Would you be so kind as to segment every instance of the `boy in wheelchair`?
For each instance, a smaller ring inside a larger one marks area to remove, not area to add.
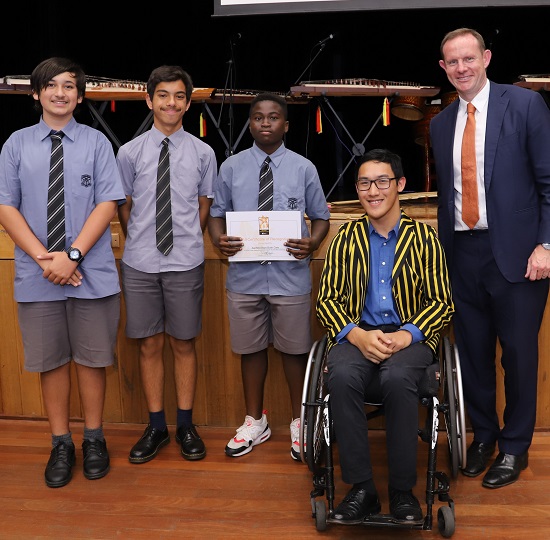
[[[369,450],[368,429],[364,405],[373,380],[381,388],[386,420],[386,434],[389,483],[389,511],[396,523],[422,523],[423,515],[418,500],[413,493],[417,478],[418,412],[418,385],[424,371],[434,360],[441,330],[450,322],[454,310],[444,252],[432,226],[410,219],[400,208],[399,194],[406,184],[400,157],[387,150],[375,149],[360,157],[355,176],[357,194],[365,213],[360,219],[343,224],[329,246],[321,278],[316,308],[318,317],[328,334],[327,379],[334,430],[339,452],[342,480],[353,486],[333,513],[332,520],[344,524],[360,524],[367,516],[380,513],[381,507],[374,482]]]

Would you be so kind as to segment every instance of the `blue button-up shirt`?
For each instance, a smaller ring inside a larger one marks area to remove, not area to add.
[[[66,249],[76,239],[90,214],[99,203],[109,201],[126,202],[112,146],[104,134],[95,129],[77,122],[73,118],[63,129],[63,134]],[[18,209],[37,238],[47,247],[47,204],[51,147],[50,128],[42,119],[37,124],[14,132],[5,143],[0,156],[0,204],[12,206]],[[120,291],[119,279],[111,244],[111,228],[107,227],[103,234],[89,251],[80,266],[83,276],[82,284],[78,287],[55,285],[42,277],[43,270],[30,256],[16,246],[15,251],[15,300],[19,302],[30,302],[63,300],[69,297],[89,299],[107,297]]]
[[[274,182],[273,211],[300,210],[302,214],[301,234],[303,238],[311,236],[305,218],[305,214],[312,220],[321,219],[328,220],[330,215],[317,170],[311,161],[288,149],[283,144],[270,156]],[[230,257],[225,287],[230,291],[245,294],[254,294],[296,296],[311,293],[311,276],[309,266],[309,258],[304,260],[276,261],[263,265],[258,262],[232,262]],[[254,142],[252,147],[230,157],[222,163],[215,186],[214,201],[209,213],[212,217],[224,218],[227,211],[256,211],[258,206],[259,182],[259,172],[267,154],[259,149]]]
[[[413,338],[412,344],[424,340],[422,332],[414,325],[409,322],[401,326],[401,322],[395,307],[392,291],[392,275],[399,227],[399,223],[389,232],[388,238],[384,238],[369,224],[370,256],[370,267],[369,280],[365,304],[360,321],[372,326],[378,326],[392,324],[410,332]],[[357,325],[349,324],[337,336],[337,342],[343,342],[350,330]]]
[[[212,197],[212,186],[217,173],[217,164],[214,151],[210,146],[181,128],[169,137],[171,202],[173,231],[173,248],[167,257],[156,248],[156,187],[158,162],[163,140],[167,137],[154,126],[150,130],[125,144],[118,151],[117,162],[126,194],[132,197],[132,207],[127,227],[127,235],[122,262],[141,272],[154,273],[191,270],[204,262],[204,238],[200,223],[198,198],[202,196]]]

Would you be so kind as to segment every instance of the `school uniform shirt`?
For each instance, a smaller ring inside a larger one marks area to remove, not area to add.
[[[95,129],[77,122],[73,117],[63,130],[64,181],[66,248],[76,239],[90,214],[99,203],[109,201],[126,202],[118,171],[112,146],[106,136]],[[18,209],[37,238],[47,247],[47,205],[51,148],[50,127],[41,119],[38,124],[14,132],[7,140],[0,155],[0,204],[11,206]],[[15,301],[20,302],[30,302],[63,300],[69,297],[86,299],[103,298],[120,292],[119,278],[111,245],[111,232],[108,226],[104,232],[85,257],[79,267],[83,275],[82,285],[77,287],[56,285],[42,277],[43,270],[32,258],[19,248],[15,246]]]
[[[304,215],[311,220],[321,219],[328,220],[330,215],[317,170],[310,160],[288,149],[283,144],[270,156],[273,175],[273,211],[299,210],[302,215],[301,233],[302,238],[311,236]],[[229,256],[229,267],[227,272],[226,285],[227,290],[238,293],[272,295],[295,296],[311,293],[311,277],[309,267],[309,259],[284,261],[275,261],[263,265],[258,262],[232,262]],[[214,201],[209,213],[213,217],[224,219],[227,211],[256,211],[258,206],[259,182],[259,173],[267,154],[259,149],[255,143],[252,147],[229,157],[221,165],[214,191]]]
[[[156,248],[156,187],[158,162],[163,140],[167,137],[153,126],[150,130],[125,144],[119,150],[116,159],[126,195],[132,197],[132,206],[127,228],[127,234],[123,256],[123,262],[136,270],[147,273],[191,270],[204,262],[204,239],[200,224],[198,198],[202,196],[213,197],[213,185],[217,172],[217,163],[213,149],[208,145],[182,128],[169,137],[171,203],[173,232],[173,248],[166,257]]]

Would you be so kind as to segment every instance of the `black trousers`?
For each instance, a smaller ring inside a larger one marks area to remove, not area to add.
[[[418,384],[425,370],[433,361],[433,351],[423,343],[417,343],[396,353],[380,364],[375,364],[365,358],[354,345],[343,343],[332,348],[327,359],[331,414],[338,448],[343,482],[353,484],[373,478],[368,436],[368,428],[364,404],[366,395],[373,385],[381,388],[385,411],[387,451],[390,487],[400,490],[409,490],[415,486],[417,478],[418,416]]]
[[[456,311],[453,320],[455,338],[460,357],[465,403],[476,442],[497,443],[500,451],[515,455],[524,454],[531,444],[536,418],[538,367],[538,336],[548,295],[549,280],[529,281],[510,283],[502,275],[492,254],[489,231],[455,232],[454,239],[453,267],[451,277]],[[497,382],[496,349],[497,337],[502,349],[501,363],[504,371],[505,406],[501,428],[496,407]]]

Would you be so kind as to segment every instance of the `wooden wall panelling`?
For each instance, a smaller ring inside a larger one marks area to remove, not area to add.
[[[537,399],[537,427],[550,428],[550,294],[546,305],[544,317],[539,335],[539,359],[538,376]]]
[[[231,351],[225,284],[228,262],[213,247],[207,233],[205,239],[205,293],[203,303],[203,329],[196,342],[198,363],[198,379],[193,420],[198,424],[233,428],[241,425],[245,412],[241,375],[240,357]],[[13,245],[4,231],[0,230],[0,416],[44,417],[45,413],[41,399],[39,375],[25,371],[22,345],[17,320],[17,306],[13,298]],[[141,387],[138,350],[138,342],[125,337],[126,306],[122,297],[120,321],[114,366],[107,369],[107,391],[105,409],[105,422],[148,423],[147,408]],[[280,354],[271,347],[269,351],[269,367],[265,390],[265,404],[271,426],[287,426],[291,418],[290,402]],[[548,375],[550,364],[550,301],[546,308],[539,338],[540,359],[539,370],[537,429],[550,429],[550,381]],[[333,213],[331,217],[330,232],[311,261],[312,287],[312,310],[311,319],[313,340],[323,336],[323,330],[317,321],[314,310],[320,276],[327,247],[342,223],[357,216],[344,205],[336,208],[340,214]],[[167,343],[164,354],[166,365],[166,392],[165,407],[169,423],[175,423],[176,403],[173,379],[173,358]],[[435,208],[420,205],[416,208],[406,208],[407,214],[434,225]],[[497,346],[497,402],[501,418],[504,406],[503,372],[500,363],[500,348]],[[76,419],[83,417],[75,378],[71,394],[71,418]],[[112,223],[112,232],[120,237],[120,247],[113,248],[118,264],[122,255],[124,239],[118,223]]]
[[[141,386],[140,370],[138,358],[139,352],[138,341],[126,337],[125,333],[126,311],[126,305],[122,294],[121,301],[121,317],[119,325],[116,352],[116,363],[121,404],[120,405],[121,417],[118,421],[133,423],[141,423],[147,421],[147,409]],[[109,385],[107,389],[108,394],[111,389]]]
[[[11,415],[36,416],[43,416],[44,412],[41,397],[39,374],[25,371],[23,345],[18,323],[17,306],[14,300],[14,260],[0,260],[0,382],[1,406],[2,414]]]
[[[207,259],[205,263],[205,289],[203,305],[203,325],[201,334],[197,340],[197,350],[200,360],[201,369],[199,373],[197,388],[197,398],[204,402],[201,415],[194,412],[194,421],[198,423],[202,422],[211,425],[228,425],[228,418],[231,414],[228,409],[226,392],[228,363],[233,360],[230,349],[227,348],[229,333],[228,323],[226,314],[225,277],[227,266],[218,260]]]
[[[7,413],[12,407],[18,414],[22,414],[22,405],[19,370],[20,360],[22,353],[21,339],[16,339],[16,324],[17,318],[16,305],[13,301],[13,264],[9,261],[2,260],[0,264],[1,285],[0,290],[0,315],[2,323],[0,329],[0,412]]]

